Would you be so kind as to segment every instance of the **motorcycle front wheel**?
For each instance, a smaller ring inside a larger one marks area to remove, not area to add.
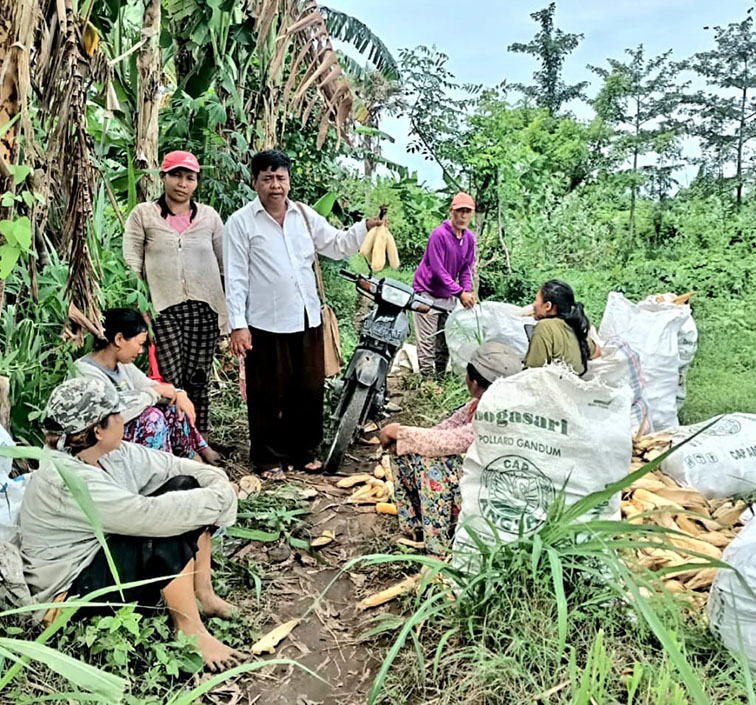
[[[368,400],[372,388],[357,384],[351,392],[351,397],[343,409],[334,438],[331,444],[328,456],[325,463],[325,473],[335,474],[338,470],[345,453],[353,441],[359,425],[363,418]]]

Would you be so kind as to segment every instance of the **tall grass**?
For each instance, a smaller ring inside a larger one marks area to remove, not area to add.
[[[407,599],[403,615],[381,616],[364,638],[394,636],[371,689],[368,703],[414,703],[435,704],[544,702],[581,703],[695,704],[752,702],[754,695],[749,675],[709,633],[701,615],[686,614],[685,603],[663,591],[659,576],[636,564],[632,556],[641,548],[665,548],[689,557],[669,541],[669,531],[661,527],[603,520],[579,521],[609,497],[656,467],[664,455],[624,479],[569,506],[557,500],[540,532],[507,544],[495,539],[469,534],[477,550],[473,564],[458,554],[449,563],[418,555],[371,555],[356,560],[344,568],[391,563],[424,568],[426,575],[422,589]],[[705,567],[729,568],[724,563],[701,556],[705,563],[683,563],[673,571]]]

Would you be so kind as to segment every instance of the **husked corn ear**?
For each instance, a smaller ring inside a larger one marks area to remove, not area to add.
[[[340,488],[350,488],[357,484],[365,483],[369,480],[374,478],[370,475],[364,473],[362,474],[357,474],[353,475],[343,478],[336,483],[336,486]]]
[[[421,578],[421,574],[409,577],[394,585],[384,590],[365,598],[358,603],[357,607],[362,610],[378,606],[390,601],[403,594],[415,589],[420,582]]]
[[[292,619],[269,632],[251,647],[251,654],[258,655],[264,653],[274,653],[278,643],[288,636],[293,629],[298,625],[300,619]]]
[[[393,515],[396,516],[397,514],[397,508],[395,504],[386,502],[381,502],[376,504],[376,511],[377,513]]]
[[[379,228],[379,225],[369,230],[359,250],[359,254],[368,259],[370,258]]]

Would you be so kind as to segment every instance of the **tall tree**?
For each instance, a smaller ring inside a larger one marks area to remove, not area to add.
[[[532,99],[537,106],[546,108],[552,117],[559,113],[563,105],[571,100],[584,97],[584,91],[588,83],[584,82],[568,85],[563,81],[563,69],[566,58],[576,49],[584,35],[577,33],[568,33],[554,26],[556,5],[553,1],[547,8],[531,14],[532,18],[541,25],[541,29],[529,43],[513,43],[508,47],[508,51],[532,55],[540,64],[540,69],[533,73],[534,85],[513,84],[513,87],[521,91],[527,97]]]
[[[419,153],[427,159],[434,161],[441,167],[444,179],[448,186],[456,190],[463,190],[457,157],[458,147],[463,138],[464,116],[474,97],[480,90],[480,86],[458,83],[453,74],[447,68],[448,56],[434,48],[419,46],[414,49],[400,51],[401,74],[404,91],[401,101],[401,114],[410,122],[408,152]]]
[[[676,83],[676,72],[670,58],[671,50],[655,57],[647,58],[642,44],[635,49],[624,50],[630,59],[625,62],[615,59],[608,59],[609,68],[590,66],[589,68],[603,79],[604,83],[593,104],[598,116],[614,127],[616,131],[613,147],[619,160],[629,159],[629,182],[630,192],[629,229],[631,237],[635,237],[635,221],[637,197],[646,175],[650,174],[657,190],[661,184],[670,182],[661,178],[662,172],[669,174],[669,159],[678,149],[682,130],[680,124],[673,116],[679,103],[679,88]],[[642,157],[652,155],[652,164],[641,165]]]
[[[751,157],[748,145],[756,136],[756,36],[751,8],[743,21],[729,24],[725,27],[714,27],[715,48],[709,51],[697,53],[683,65],[703,78],[709,90],[701,90],[688,97],[687,102],[694,121],[694,131],[701,140],[703,149],[722,175],[726,164],[734,162],[736,206],[740,207]]]
[[[153,197],[157,181],[154,173],[158,166],[158,145],[159,131],[158,124],[159,102],[159,91],[162,78],[162,55],[160,46],[161,8],[161,0],[145,0],[141,37],[142,45],[137,55],[138,89],[135,132],[136,132],[134,163],[135,168],[147,171],[137,182],[137,191],[140,202],[148,200]]]

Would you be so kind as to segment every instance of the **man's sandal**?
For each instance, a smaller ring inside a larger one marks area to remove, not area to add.
[[[282,466],[279,465],[275,467],[259,471],[260,476],[263,480],[278,481],[286,481],[286,476]]]

